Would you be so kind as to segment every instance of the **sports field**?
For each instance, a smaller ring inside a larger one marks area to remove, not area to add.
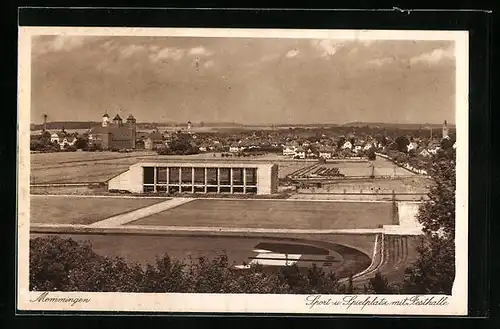
[[[294,262],[300,267],[307,268],[314,263],[319,266],[323,266],[325,270],[334,270],[339,277],[346,276],[351,272],[356,274],[369,266],[374,243],[374,236],[370,235],[337,235],[329,237],[330,242],[318,241],[316,236],[303,236],[301,240],[294,239],[265,237],[261,238],[193,236],[186,237],[172,236],[126,235],[113,234],[109,235],[88,234],[90,235],[57,235],[62,238],[71,238],[76,241],[90,241],[94,250],[99,254],[112,257],[122,257],[126,260],[144,265],[154,263],[156,258],[166,254],[175,259],[187,261],[191,258],[194,262],[199,257],[205,257],[211,259],[222,253],[227,255],[229,264],[236,267],[255,261],[269,268],[277,269],[285,265],[285,261]],[[357,243],[366,246],[366,253],[350,246]],[[43,234],[32,234],[32,239]]]
[[[198,199],[177,207],[128,223],[132,225],[185,226],[270,228],[315,229],[322,229],[377,228],[384,224],[391,224],[392,220],[391,214],[392,207],[391,203],[379,202],[343,202],[293,201],[259,200],[214,200]]]
[[[32,196],[30,200],[30,222],[35,223],[60,224],[90,224],[107,218],[112,216],[131,211],[157,203],[166,200],[164,199],[134,198],[102,198],[51,196]]]

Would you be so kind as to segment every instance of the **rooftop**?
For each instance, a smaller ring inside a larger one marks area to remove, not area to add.
[[[270,166],[275,165],[275,163],[268,161],[263,160],[261,161],[253,159],[249,160],[247,159],[215,158],[191,158],[187,159],[180,156],[156,156],[154,157],[150,157],[138,158],[138,162],[134,165],[164,165],[168,164],[174,166],[211,166],[215,167],[219,166],[222,167],[226,165],[229,166],[239,165],[244,166]]]

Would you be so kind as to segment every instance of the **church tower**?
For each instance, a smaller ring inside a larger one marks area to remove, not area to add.
[[[447,121],[445,120],[442,127],[442,138],[444,139],[449,138],[448,131]]]
[[[122,119],[119,115],[118,113],[114,118],[113,120],[113,124],[118,127],[121,127],[122,125]]]
[[[105,113],[102,118],[102,127],[108,127],[109,121],[109,115],[106,113]]]

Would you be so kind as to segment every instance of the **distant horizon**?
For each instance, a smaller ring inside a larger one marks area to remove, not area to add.
[[[342,123],[327,122],[323,123],[314,122],[310,123],[252,123],[230,122],[206,121],[190,122],[195,125],[204,124],[229,124],[241,126],[262,126],[266,127],[279,126],[293,126],[297,125],[302,126],[329,125],[342,126],[355,124],[368,125],[374,125],[378,124],[389,125],[441,125],[444,123],[444,119],[442,122],[388,122],[375,122],[353,121]],[[155,121],[137,121],[137,124],[166,124],[187,125],[187,122],[175,121],[165,121],[161,122]],[[83,121],[77,120],[58,120],[56,121],[47,121],[47,124],[54,123],[84,123],[88,122],[93,123],[99,123],[102,121],[94,120],[87,120]],[[447,126],[454,126],[456,124],[447,120]],[[32,122],[31,125],[42,125],[43,122],[36,123]]]

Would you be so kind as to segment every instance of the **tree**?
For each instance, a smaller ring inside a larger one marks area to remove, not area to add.
[[[77,137],[77,139],[75,143],[75,148],[78,149],[87,150],[88,148],[88,138],[86,138],[82,136],[83,137]]]
[[[234,277],[229,268],[227,255],[221,254],[211,260],[204,257],[199,257],[196,263],[189,266],[189,271],[188,275],[191,282],[190,288],[193,290],[189,292],[204,293],[231,293],[234,288]]]
[[[383,277],[378,271],[375,276],[369,280],[369,284],[367,288],[368,292],[368,293],[377,294],[390,294],[394,293],[394,289],[389,285],[387,278]]]
[[[344,144],[346,142],[346,138],[343,136],[341,136],[337,142],[337,148],[339,148],[340,149]]]
[[[288,266],[286,266],[280,269],[279,275],[280,281],[284,282],[288,288],[289,293],[300,294],[306,294],[308,290],[308,281],[305,275],[301,272],[299,267],[295,264]]]
[[[434,182],[428,194],[429,199],[421,205],[417,216],[418,220],[422,225],[424,234],[422,244],[418,249],[419,256],[416,262],[410,266],[406,272],[403,289],[408,293],[450,294],[455,276],[455,190],[456,184],[455,153],[453,149],[448,152],[442,152],[436,156],[429,170],[430,175]]]
[[[405,136],[398,136],[395,140],[395,145],[396,149],[400,152],[407,152],[407,146],[408,146],[410,142],[408,138]]]
[[[443,150],[447,150],[453,147],[454,141],[450,138],[443,138],[441,141],[441,147]]]
[[[142,283],[144,292],[178,292],[187,291],[191,284],[184,274],[184,272],[186,265],[179,261],[172,259],[166,254],[161,257],[157,257],[155,266],[148,264],[145,270]]]
[[[45,144],[49,144],[50,143],[51,135],[48,131],[43,131],[40,136],[40,140]]]
[[[368,160],[372,161],[376,160],[376,156],[374,148],[373,147],[371,148],[367,151],[367,156]]]
[[[54,236],[48,237],[39,237],[30,239],[30,255],[29,259],[30,263],[29,271],[30,277],[30,290],[63,291],[71,290],[70,283],[70,273],[84,269],[89,265],[99,260],[99,256],[93,251],[90,243],[79,243],[71,239],[64,239]]]

